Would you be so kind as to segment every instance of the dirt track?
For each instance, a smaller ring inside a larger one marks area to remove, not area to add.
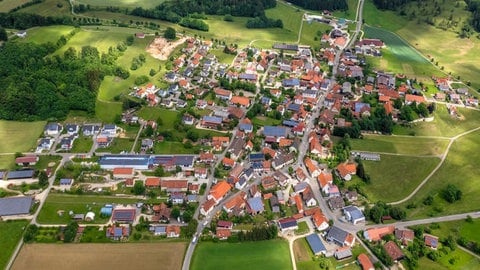
[[[24,245],[13,265],[12,269],[34,269],[38,270],[63,269],[114,269],[118,270],[129,269],[181,269],[183,257],[187,243],[183,242],[170,243],[114,244],[30,244]]]

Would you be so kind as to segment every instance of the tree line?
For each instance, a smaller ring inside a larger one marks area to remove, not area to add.
[[[470,23],[474,29],[478,32],[480,32],[480,1],[478,0],[464,0],[466,1],[468,10],[472,12],[472,18],[470,22]]]
[[[0,13],[0,26],[5,28],[24,29],[30,28],[36,26],[61,25],[74,25],[73,21],[71,17],[63,16],[59,17],[59,16],[55,17],[49,16],[45,17],[37,14],[21,13]]]
[[[379,9],[384,10],[396,10],[400,7],[401,7],[410,2],[412,1],[410,0],[373,0],[374,5]]]
[[[320,1],[316,0],[286,0],[286,1],[301,7],[312,10],[348,10],[348,5],[346,1],[347,0],[324,0]]]

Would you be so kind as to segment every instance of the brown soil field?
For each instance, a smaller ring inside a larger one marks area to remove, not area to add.
[[[23,246],[11,269],[34,269],[38,270],[57,269],[114,269],[118,270],[129,269],[166,269],[170,270],[181,269],[183,258],[187,244],[186,242],[175,242],[171,243],[113,244],[27,244]]]
[[[148,46],[147,51],[149,53],[155,58],[161,60],[167,60],[170,55],[175,48],[179,45],[184,43],[185,42],[187,38],[184,37],[172,42],[164,38],[158,37]]]

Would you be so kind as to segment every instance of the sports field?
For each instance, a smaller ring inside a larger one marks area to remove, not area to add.
[[[0,252],[0,268],[4,270],[16,246],[23,235],[24,227],[28,224],[28,220],[16,220],[14,221],[4,221],[0,222],[0,240],[2,252]]]
[[[46,122],[42,121],[32,122],[28,122],[8,121],[0,120],[0,153],[12,153],[19,152],[28,151],[33,149],[38,138],[42,133]]]
[[[216,269],[257,270],[269,269],[286,270],[291,270],[292,268],[287,241],[281,240],[272,240],[268,241],[251,242],[235,243],[224,243],[202,242],[199,243],[193,255],[191,270]]]
[[[161,243],[157,242],[154,244],[71,244],[28,244],[24,245],[13,265],[12,269],[36,269],[40,270],[55,269],[117,269],[121,270],[134,269],[181,269],[184,252],[187,245],[187,242],[177,242]]]

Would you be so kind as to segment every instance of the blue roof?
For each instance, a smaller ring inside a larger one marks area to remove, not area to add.
[[[309,245],[313,252],[315,254],[326,251],[326,249],[318,234],[314,233],[307,236],[306,239],[309,244]]]
[[[72,181],[72,179],[66,178],[62,179],[60,179],[60,185],[70,185]]]
[[[164,226],[155,226],[153,231],[156,233],[166,233],[166,227]]]
[[[19,170],[17,171],[12,171],[8,172],[7,177],[7,179],[19,179],[28,178],[32,178],[34,174],[34,171],[32,170]]]
[[[33,202],[33,198],[28,196],[23,196],[25,197],[17,197],[1,198],[0,201],[0,216],[16,215],[23,214],[29,214],[31,206]]]
[[[296,219],[292,218],[286,218],[278,221],[281,228],[281,229],[285,229],[292,228],[296,226],[298,226]]]
[[[0,171],[0,179],[3,179],[5,174],[5,172],[4,171]]]
[[[287,133],[287,129],[285,127],[277,126],[265,126],[263,132],[263,134],[267,137],[286,137]]]
[[[355,102],[355,112],[359,112],[361,111],[363,107],[368,107],[366,108],[370,109],[370,104],[366,103],[357,102],[356,104]]]
[[[258,212],[262,212],[264,211],[264,207],[263,202],[261,198],[262,197],[255,197],[248,199],[248,204],[250,207],[252,211]]]
[[[269,97],[265,97],[265,96],[261,98],[261,103],[263,104],[267,104],[271,102],[271,99]]]
[[[281,123],[285,126],[292,127],[296,127],[299,123],[299,122],[292,120],[285,120]]]
[[[144,165],[146,166],[150,164],[150,157],[146,155],[105,155],[100,158],[99,162],[100,166],[105,165],[112,165],[121,167],[122,166],[133,166]]]
[[[239,129],[243,131],[247,130],[251,130],[253,129],[253,125],[251,124],[246,123],[242,123],[239,125]]]
[[[212,123],[220,124],[222,123],[222,119],[221,117],[209,116],[204,116],[202,119],[202,121],[204,121]]]
[[[361,210],[358,208],[354,206],[348,206],[344,208],[344,211],[348,212],[353,220],[365,218]]]
[[[114,230],[114,237],[121,237],[123,234],[123,228],[121,227],[115,227]]]
[[[287,108],[289,110],[295,111],[295,112],[300,110],[301,105],[300,104],[292,103],[288,105]]]
[[[252,167],[248,168],[248,169],[244,171],[244,174],[248,177],[252,175],[253,173],[253,168]]]
[[[255,74],[240,73],[238,78],[240,79],[255,80],[257,79],[255,78],[257,78]]]
[[[191,155],[187,155],[185,156],[175,156],[175,165],[184,166],[189,166],[193,165],[195,157],[196,156]]]
[[[263,166],[262,162],[254,162],[251,164],[251,168],[256,169],[262,169],[263,167]]]
[[[122,209],[118,210],[114,210],[113,213],[112,221],[116,221],[133,222],[135,218],[136,212],[136,210],[134,209]]]
[[[265,157],[266,156],[262,153],[251,153],[249,157],[250,161],[263,161]]]
[[[300,83],[299,79],[295,78],[291,78],[293,79],[285,79],[282,81],[282,85],[287,87],[298,86],[300,85]]]
[[[295,192],[296,192],[306,189],[308,187],[308,183],[306,182],[301,182],[296,185],[294,187]]]
[[[102,215],[111,216],[113,209],[112,207],[102,207],[100,211],[100,212]]]

